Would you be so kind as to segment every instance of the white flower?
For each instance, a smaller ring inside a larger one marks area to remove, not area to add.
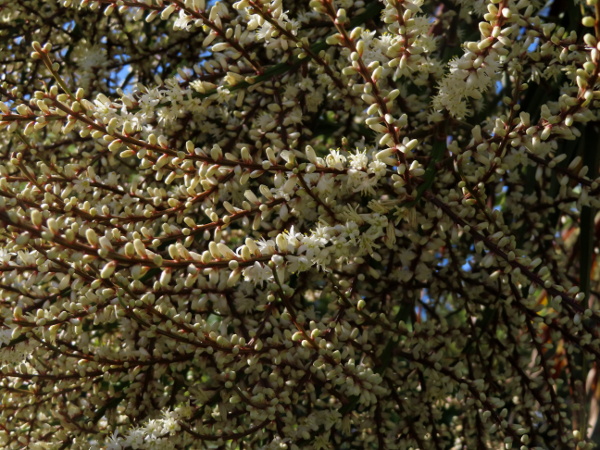
[[[272,270],[268,267],[256,261],[253,266],[246,267],[243,271],[244,279],[245,281],[250,282],[256,285],[261,285],[265,282],[273,279],[273,274]]]
[[[175,30],[184,30],[188,31],[189,29],[190,23],[194,20],[193,16],[187,15],[183,9],[179,9],[179,16],[175,21],[173,26]]]
[[[16,344],[10,347],[4,347],[0,348],[0,366],[5,365],[12,365],[19,364],[23,362],[28,360],[32,355],[34,351],[36,346],[31,342],[24,341]]]
[[[368,168],[368,173],[372,173],[378,177],[378,178],[381,177],[385,176],[387,168],[386,164],[384,162],[376,160],[374,160],[369,163]]]
[[[8,265],[8,264],[11,260],[14,254],[10,252],[4,248],[0,248],[0,265]]]
[[[105,49],[100,46],[91,46],[81,50],[81,58],[78,62],[78,66],[82,72],[88,72],[92,71],[97,70],[108,63]]]
[[[287,270],[291,273],[303,272],[310,269],[311,265],[309,259],[305,256],[286,255],[286,261],[288,262],[287,266]]]
[[[357,149],[355,153],[350,154],[348,158],[350,162],[350,167],[357,170],[362,170],[366,168],[369,161],[369,159],[366,153],[366,150],[361,151]]]
[[[112,434],[112,435],[108,437],[108,441],[106,445],[106,449],[109,450],[121,450],[123,447],[121,443],[123,439],[119,438],[119,434],[117,430],[115,430]]]
[[[11,340],[12,334],[12,330],[10,329],[3,329],[1,330],[0,331],[0,347],[1,347],[8,344]]]
[[[256,301],[247,295],[236,295],[234,300],[237,311],[241,313],[247,313],[253,310],[256,305]]]

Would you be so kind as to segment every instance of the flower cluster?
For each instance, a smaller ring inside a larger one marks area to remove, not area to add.
[[[309,0],[56,0],[0,1],[0,339],[0,446],[7,449],[84,448],[265,448],[269,449],[432,448],[589,448],[600,439],[599,229],[600,7],[592,0],[566,14],[557,2],[517,0]]]

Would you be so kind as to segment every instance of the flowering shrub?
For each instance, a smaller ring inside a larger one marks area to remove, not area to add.
[[[600,389],[597,361],[600,352],[597,249],[599,192],[600,5],[520,0],[310,0],[224,0],[208,4],[203,0],[0,0],[0,365],[0,444],[5,448],[236,448],[381,448],[589,448],[597,438]]]

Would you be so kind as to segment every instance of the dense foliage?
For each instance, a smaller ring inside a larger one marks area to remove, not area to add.
[[[595,2],[508,0],[218,0],[0,0],[0,444],[4,448],[156,448],[387,449],[587,448],[597,440],[600,391],[597,358],[600,354],[597,247],[599,194],[600,8]]]

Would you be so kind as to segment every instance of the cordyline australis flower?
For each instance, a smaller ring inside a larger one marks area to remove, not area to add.
[[[0,1],[0,310],[0,444],[5,448],[273,448],[355,449],[589,448],[598,440],[600,325],[597,246],[599,193],[598,156],[600,6],[593,2],[575,5],[508,0],[443,2],[415,0],[250,0],[207,2],[203,0]]]

